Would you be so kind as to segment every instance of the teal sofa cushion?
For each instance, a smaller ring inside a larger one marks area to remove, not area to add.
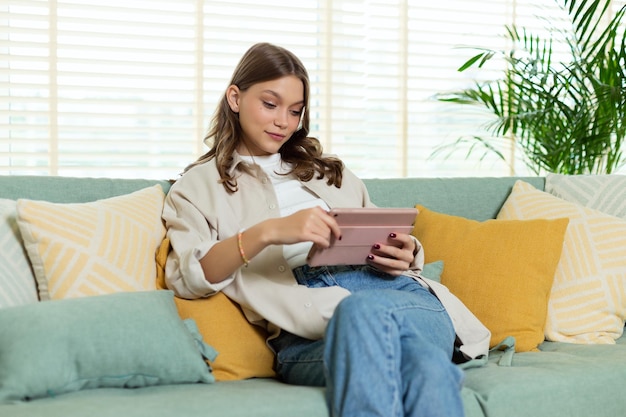
[[[495,218],[517,179],[521,179],[533,185],[540,190],[544,189],[545,181],[544,177],[485,177],[477,178],[404,178],[368,179],[364,180],[372,201],[377,205],[383,207],[413,207],[420,204],[434,211],[481,221]]]
[[[179,319],[171,290],[156,291],[118,293],[107,295],[41,302],[36,304],[5,308],[0,313],[0,403],[40,398],[89,388],[108,387],[120,387],[133,388],[156,385],[182,383],[215,382],[203,355],[213,360],[215,353],[202,339],[192,322],[185,323]]]
[[[545,342],[539,346],[540,352],[514,353],[510,367],[503,364],[507,361],[501,361],[504,352],[497,351],[491,353],[487,366],[466,370],[465,389],[473,391],[474,401],[466,401],[466,405],[471,406],[477,401],[486,416],[500,416],[533,417],[543,416],[594,417],[612,417],[626,415],[626,402],[623,392],[626,379],[626,335],[617,340],[617,345],[594,345],[553,342]],[[468,417],[483,415],[466,412]]]
[[[572,417],[614,417],[624,415],[626,405],[623,394],[623,383],[626,379],[626,367],[620,365],[626,363],[626,338],[622,337],[616,345],[575,345],[552,342],[547,342],[540,346],[541,352],[514,353],[510,366],[501,365],[502,352],[493,352],[486,367],[465,369],[466,380],[461,391],[466,417],[502,416],[531,417],[565,416]],[[262,378],[246,380],[218,382],[214,384],[195,384],[156,386],[134,389],[108,389],[86,390],[13,405],[0,405],[0,415],[15,417],[45,416],[50,417],[86,416],[95,417],[223,417],[328,417],[323,388],[288,385],[274,379]]]
[[[149,187],[159,183],[166,194],[171,184],[166,180],[132,179],[90,178],[43,176],[0,176],[0,198],[16,200],[20,198],[47,201],[57,203],[81,203],[128,194],[135,191]]]
[[[71,393],[53,398],[48,397],[36,401],[12,405],[0,405],[0,416],[21,417],[155,417],[328,417],[323,388],[316,387],[289,385],[269,378],[233,381],[220,381],[213,384],[195,384],[155,386],[131,390],[125,389],[109,389],[87,390]]]

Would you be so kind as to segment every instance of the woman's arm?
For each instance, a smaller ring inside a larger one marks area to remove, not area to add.
[[[239,268],[257,255],[269,245],[280,244],[290,244],[308,241],[325,248],[330,245],[331,236],[340,237],[340,230],[334,218],[319,206],[308,209],[301,210],[289,216],[265,220],[241,232],[241,234],[230,237],[215,244],[200,261],[206,280],[214,284],[222,281],[231,275]]]

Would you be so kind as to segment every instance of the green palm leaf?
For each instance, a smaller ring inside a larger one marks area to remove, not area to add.
[[[497,51],[476,47],[477,53],[458,68],[462,72],[471,68],[482,69],[487,62],[498,57],[505,61],[506,68],[497,80],[476,83],[467,89],[439,95],[437,99],[457,104],[479,106],[488,110],[493,117],[485,126],[488,137],[473,136],[449,145],[454,148],[462,142],[475,141],[477,146],[469,146],[469,154],[479,149],[485,152],[495,152],[498,157],[504,159],[492,141],[512,139],[523,152],[526,164],[535,173],[555,172],[567,174],[610,173],[625,163],[622,147],[626,133],[626,35],[623,22],[626,6],[609,18],[610,0],[555,0],[570,19],[570,29],[566,31],[549,28],[548,34],[558,34],[565,39],[570,55],[567,60],[554,60],[554,37],[534,33],[522,27],[505,26],[506,36],[514,46],[509,51]]]

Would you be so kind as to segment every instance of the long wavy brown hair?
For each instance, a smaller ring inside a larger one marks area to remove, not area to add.
[[[268,43],[259,43],[252,46],[242,57],[234,72],[229,85],[235,85],[243,92],[255,84],[273,80],[292,74],[302,81],[304,94],[304,111],[299,129],[295,131],[291,137],[279,150],[282,160],[292,165],[291,172],[302,181],[310,181],[316,174],[318,179],[326,178],[328,185],[341,186],[343,164],[340,159],[330,156],[323,156],[323,149],[318,139],[309,136],[309,97],[310,91],[308,74],[302,62],[292,53],[284,48]],[[212,141],[211,149],[197,160],[185,168],[185,172],[195,166],[216,158],[217,168],[223,185],[230,194],[238,190],[236,177],[228,174],[233,162],[233,154],[242,140],[242,131],[237,114],[231,110],[225,93],[216,110],[204,142],[208,144]]]

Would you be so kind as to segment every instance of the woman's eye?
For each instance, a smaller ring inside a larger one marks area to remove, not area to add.
[[[276,105],[270,102],[264,101],[263,100],[263,104],[266,108],[270,109],[274,109],[276,106]]]
[[[297,117],[301,116],[302,112],[302,110],[292,110],[291,113],[292,115]]]

